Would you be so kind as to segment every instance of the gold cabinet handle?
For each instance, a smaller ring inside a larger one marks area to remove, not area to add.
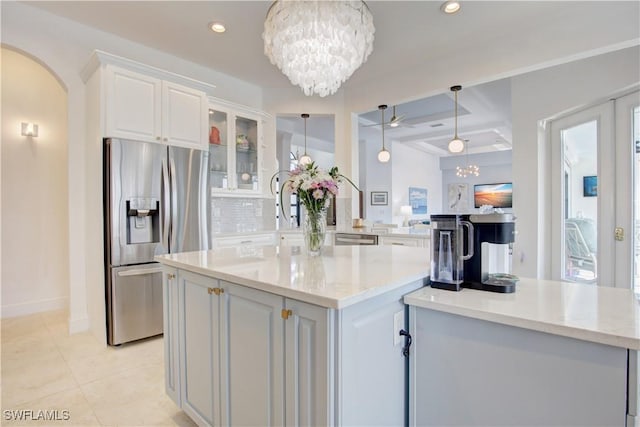
[[[207,288],[207,291],[209,295],[213,294],[214,292],[214,288]]]
[[[220,288],[207,288],[207,291],[209,295],[214,294],[217,296],[224,293],[224,289]]]
[[[281,317],[285,320],[286,320],[293,314],[291,309],[282,309],[281,312]]]
[[[172,273],[169,273],[167,277],[168,277],[169,280],[172,280],[176,278],[176,275]]]

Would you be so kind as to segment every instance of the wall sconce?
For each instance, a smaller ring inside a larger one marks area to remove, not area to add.
[[[21,135],[23,136],[34,137],[38,137],[38,125],[33,123],[29,123],[23,122],[21,124]]]

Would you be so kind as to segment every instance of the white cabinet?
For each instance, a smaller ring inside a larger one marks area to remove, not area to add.
[[[422,285],[421,281],[339,310],[318,306],[279,295],[178,269],[177,282],[171,276],[176,270],[167,270],[165,277],[165,325],[166,389],[170,397],[200,426],[238,425],[280,426],[373,425],[404,425],[406,360],[402,353],[403,339],[397,339],[399,329],[405,326],[402,296]]]
[[[191,148],[207,149],[208,100],[204,92],[158,78],[111,65],[106,65],[105,98],[106,105],[105,118],[105,136],[160,143]]]
[[[164,303],[163,318],[164,343],[165,379],[165,391],[179,407],[181,405],[180,392],[180,377],[179,340],[180,334],[178,329],[179,325],[178,318],[179,308],[178,298],[177,269],[163,266],[163,299]]]
[[[429,239],[421,236],[419,237],[413,237],[385,235],[381,235],[379,238],[379,245],[396,245],[414,247],[429,247]]]
[[[219,237],[213,236],[211,240],[211,247],[214,248],[235,247],[252,246],[272,245],[276,243],[276,239],[275,232],[267,232],[265,233],[243,234],[239,234],[231,236]]]
[[[261,194],[265,185],[263,157],[264,142],[263,129],[265,119],[261,114],[230,107],[225,105],[211,103],[209,107],[209,121],[210,183],[212,193],[227,196],[231,193],[241,196]]]
[[[283,348],[284,342],[281,313],[283,305],[282,297],[230,283],[220,280],[220,293],[218,297],[220,305],[219,335],[220,339],[221,426],[284,426],[284,381]]]
[[[286,405],[286,424],[292,426],[328,426],[334,424],[333,417],[332,389],[333,383],[329,365],[332,358],[329,328],[331,324],[330,311],[324,308],[298,301],[286,299],[286,311],[288,318],[285,323],[285,339],[286,347],[285,351]]]

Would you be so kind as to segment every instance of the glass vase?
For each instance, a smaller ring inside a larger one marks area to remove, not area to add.
[[[303,228],[304,242],[307,254],[311,256],[317,256],[321,254],[322,246],[324,245],[326,230],[326,209],[318,211],[308,211],[303,222]]]

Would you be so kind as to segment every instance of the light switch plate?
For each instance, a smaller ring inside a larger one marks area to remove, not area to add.
[[[393,332],[394,346],[402,344],[403,338],[399,333],[404,327],[404,311],[400,310],[394,314],[394,323]]]

